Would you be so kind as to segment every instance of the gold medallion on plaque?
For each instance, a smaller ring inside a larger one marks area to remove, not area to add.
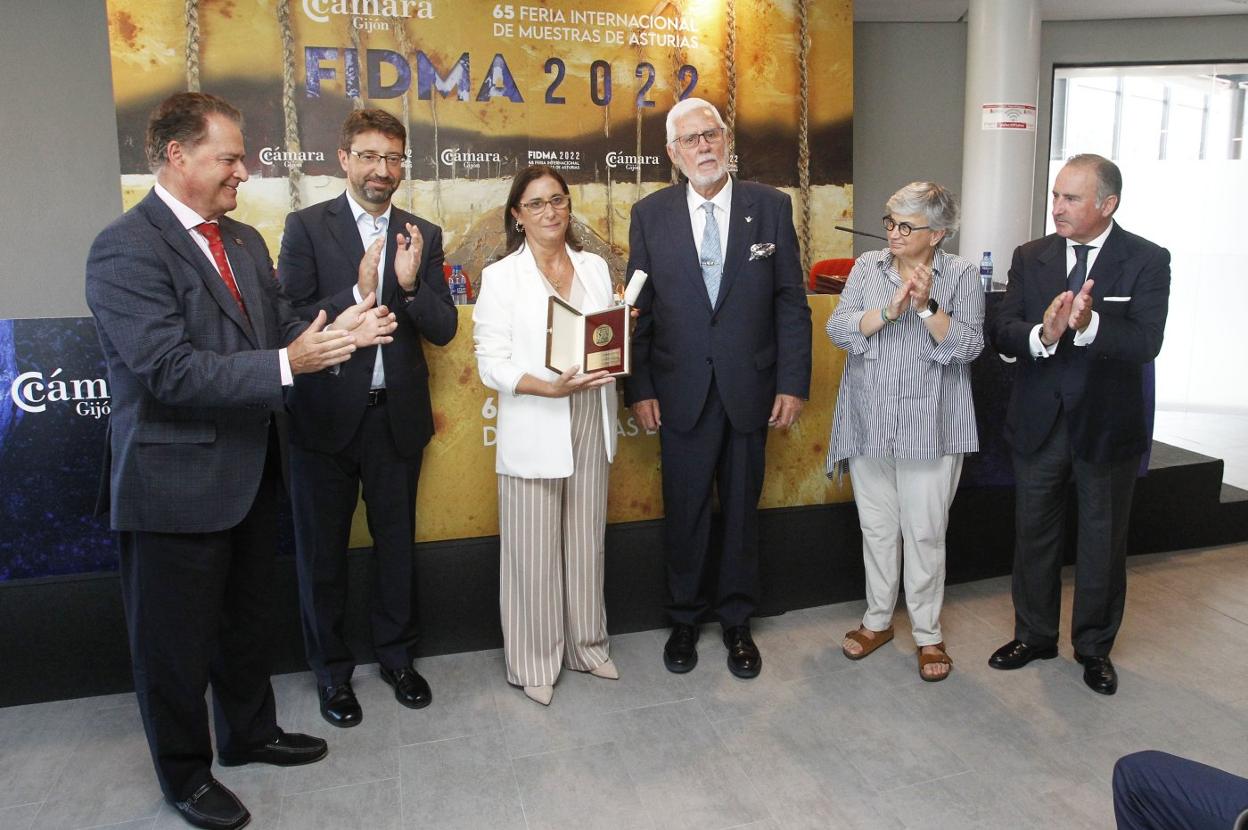
[[[596,327],[593,332],[592,337],[593,342],[596,346],[601,347],[608,345],[613,339],[614,335],[613,328],[609,325],[603,324]]]

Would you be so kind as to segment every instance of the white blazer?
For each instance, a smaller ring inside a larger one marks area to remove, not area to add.
[[[484,268],[473,314],[473,337],[481,382],[498,392],[496,444],[496,473],[522,478],[566,478],[573,473],[570,404],[569,399],[517,394],[514,389],[525,373],[550,382],[559,376],[545,367],[549,291],[527,244],[517,251]],[[566,249],[585,291],[585,310],[593,311],[609,307],[613,300],[612,283],[606,262],[596,254]],[[613,381],[600,387],[603,437],[608,463],[614,458],[616,447],[617,385]]]

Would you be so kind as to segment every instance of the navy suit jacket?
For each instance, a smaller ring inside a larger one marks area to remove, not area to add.
[[[395,313],[398,325],[391,343],[381,347],[387,394],[387,411],[396,446],[405,458],[419,454],[435,431],[428,385],[428,370],[420,338],[445,346],[456,334],[458,315],[444,278],[441,228],[392,205],[387,237],[381,303]],[[346,194],[288,215],[278,263],[279,280],[301,315],[310,320],[323,308],[330,319],[355,302],[353,291],[364,249]],[[289,398],[293,441],[299,446],[322,453],[340,453],[355,434],[365,413],[377,346],[357,351],[336,373],[329,371],[300,375]],[[394,271],[397,232],[407,233],[406,222],[419,228],[423,244],[417,275],[418,289],[410,302],[403,300]]]
[[[1144,395],[1143,366],[1153,360],[1161,348],[1167,312],[1170,281],[1169,252],[1157,245],[1114,225],[1088,276],[1094,283],[1092,295],[1099,322],[1095,340],[1085,348],[1073,345],[1073,332],[1065,332],[1053,357],[1031,358],[1028,336],[1054,298],[1067,287],[1066,239],[1054,234],[1017,247],[1009,273],[1009,284],[991,330],[993,345],[1000,354],[1018,358],[1015,380],[1007,415],[1005,437],[1015,451],[1027,455],[1037,450],[1048,436],[1060,411],[1065,411],[1072,450],[1080,459],[1100,463],[1125,460],[1143,453],[1149,442]]]
[[[789,196],[769,186],[734,179],[727,249],[719,295],[713,309],[707,295],[694,240],[684,183],[651,194],[634,205],[631,217],[628,274],[639,268],[650,276],[637,302],[640,314],[632,342],[633,371],[626,385],[627,402],[657,398],[663,423],[683,431],[692,428],[703,408],[713,378],[733,428],[743,432],[766,427],[777,392],[808,398],[811,367],[811,326]],[[775,245],[771,254],[750,259],[753,245]]]
[[[280,291],[264,241],[256,229],[223,216],[219,222],[230,265],[247,310],[245,316],[206,255],[154,191],[96,236],[86,265],[86,299],[93,314],[107,366],[111,400],[107,468],[111,527],[116,530],[179,533],[213,532],[233,527],[243,520],[254,501],[265,467],[271,416],[284,408],[278,352],[307,327]]]

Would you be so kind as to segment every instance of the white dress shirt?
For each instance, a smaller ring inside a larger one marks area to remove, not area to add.
[[[1075,245],[1086,244],[1090,247],[1087,257],[1087,269],[1085,279],[1090,276],[1096,259],[1114,225],[1113,219],[1102,233],[1087,243],[1079,243],[1072,239],[1066,239],[1066,272],[1068,276],[1075,266],[1077,259]],[[1029,339],[1030,351],[1033,357],[1046,358],[1055,354],[1060,339],[1049,346],[1045,346],[1040,339],[1042,324],[1038,324],[1033,329]],[[1093,310],[1088,325],[1083,331],[1075,333],[1073,345],[1079,347],[1085,347],[1094,341],[1099,328],[1099,313]]]
[[[365,250],[379,238],[384,238],[388,231],[391,212],[391,206],[387,206],[386,210],[382,215],[374,217],[356,202],[348,191],[345,195],[349,206],[353,214],[360,237]],[[377,347],[370,389],[380,389],[385,387],[385,379],[382,352],[383,347],[380,343]],[[382,251],[378,263],[378,281],[376,291],[376,304],[381,306],[386,259],[386,247],[387,243],[383,242]],[[353,288],[353,295],[358,304],[364,299],[359,293],[358,282]]]
[[[719,229],[720,247],[720,263],[726,258],[729,222],[731,210],[732,177],[729,176],[723,187],[709,200],[697,193],[691,184],[687,184],[686,193],[692,226],[694,242],[699,258],[703,255],[701,249],[706,222],[706,213],[701,207],[708,201],[715,205],[714,212]]]
[[[224,280],[213,256],[207,238],[196,228],[206,220],[194,210],[180,201],[158,182],[154,186],[155,193],[173,213],[175,217],[190,233],[191,238],[202,251],[213,269]],[[278,349],[281,382],[283,386],[293,386],[293,376],[286,348]],[[228,248],[224,252],[228,261]]]

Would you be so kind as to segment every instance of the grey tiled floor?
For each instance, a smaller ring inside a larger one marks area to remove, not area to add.
[[[309,674],[275,677],[282,725],[328,737],[332,753],[320,764],[285,770],[259,766],[215,770],[250,806],[256,828],[413,828],[769,828],[1111,828],[1109,777],[1116,757],[1142,748],[1160,748],[1248,774],[1248,545],[1132,558],[1126,624],[1113,655],[1122,675],[1119,695],[1105,699],[1084,688],[1067,644],[1060,658],[1004,674],[985,666],[990,651],[1010,637],[1012,615],[1008,577],[950,587],[943,619],[956,670],[943,684],[921,683],[904,614],[897,615],[897,639],[860,664],[843,659],[836,643],[864,610],[860,601],[804,610],[754,623],[766,663],[761,678],[745,683],[729,676],[715,628],[704,629],[699,667],[687,676],[670,675],[661,666],[662,631],[615,636],[611,647],[623,679],[614,682],[565,671],[550,709],[540,707],[506,684],[499,651],[426,658],[418,664],[436,691],[432,708],[414,712],[400,708],[371,666],[359,671],[356,687],[366,711],[361,727],[334,731],[320,720]],[[159,798],[132,694],[0,709],[0,828],[176,828],[185,826]]]
[[[1224,466],[1223,482],[1248,491],[1248,412],[1240,414],[1157,410],[1153,437],[1162,442],[1223,460]]]

